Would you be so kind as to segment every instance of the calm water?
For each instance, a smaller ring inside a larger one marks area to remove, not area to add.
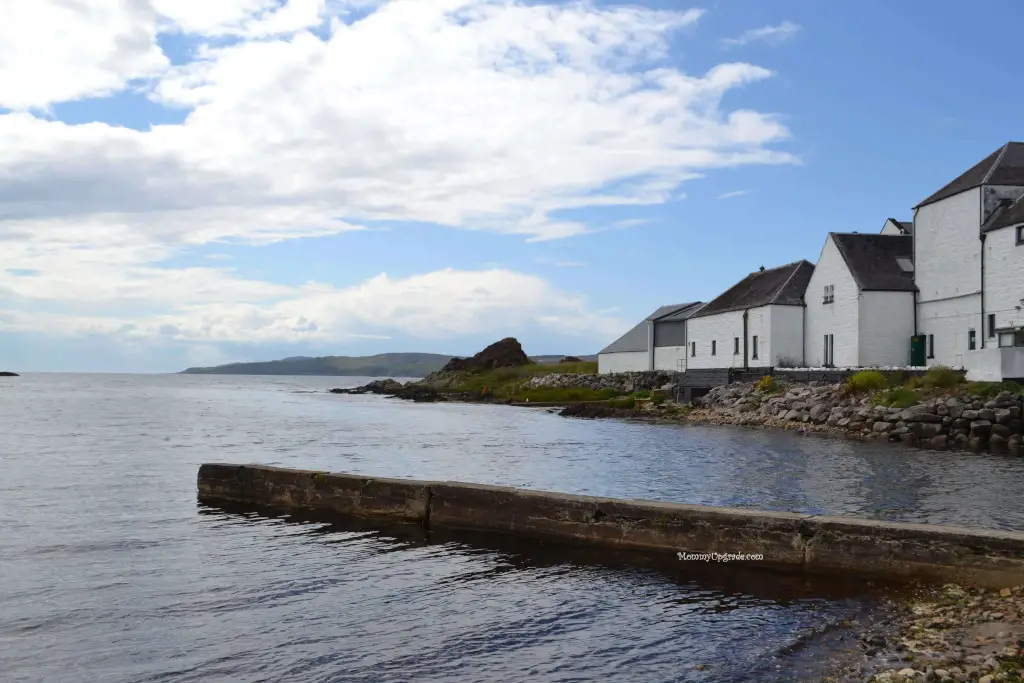
[[[348,382],[337,378],[31,375],[0,380],[0,679],[7,681],[605,681],[797,680],[822,659],[819,634],[841,619],[874,609],[876,597],[859,586],[822,585],[768,574],[726,571],[720,567],[640,566],[548,546],[436,537],[428,543],[414,532],[330,526],[197,507],[195,473],[203,461],[253,462],[403,477],[444,478],[584,493],[1020,529],[1024,513],[1013,502],[1024,484],[1024,462],[1007,458],[912,452],[752,431],[666,427],[569,420],[540,410],[490,406],[405,404],[380,398],[330,395],[323,390]]]

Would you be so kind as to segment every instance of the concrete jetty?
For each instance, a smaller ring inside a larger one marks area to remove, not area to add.
[[[225,502],[422,525],[426,529],[465,529],[561,540],[568,542],[692,555],[713,554],[713,561],[722,559],[809,572],[858,574],[889,579],[955,583],[991,588],[1024,585],[1024,533],[890,522],[853,518],[688,505],[652,501],[624,500],[446,481],[422,481],[271,467],[259,465],[203,464],[198,473],[198,496],[203,503]]]

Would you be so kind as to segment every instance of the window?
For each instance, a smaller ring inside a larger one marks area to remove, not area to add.
[[[740,352],[740,338],[738,337],[734,337],[734,355],[738,355]]]
[[[1024,244],[1024,226],[1018,226],[1016,230],[1016,244],[1020,245]]]
[[[934,335],[929,334],[928,337],[928,349],[927,358],[931,359],[934,358]]]
[[[691,357],[695,357],[696,353],[696,342],[691,342]]]
[[[995,314],[988,314],[988,336],[991,338],[996,336],[995,327],[996,329],[996,318]]]
[[[828,304],[833,303],[834,299],[834,284],[832,285],[824,285],[824,291],[823,304]]]
[[[717,349],[717,344],[716,340],[712,340],[711,343],[711,354],[712,356],[716,355]]]
[[[1016,346],[1020,347],[1024,346],[1024,330],[1019,330],[1015,332],[1001,332],[999,335],[999,340],[998,345],[1001,347],[1011,347]]]
[[[751,358],[755,360],[758,359],[758,336],[754,335],[752,338],[752,353]]]
[[[968,331],[968,350],[976,350],[976,332],[973,328]]]

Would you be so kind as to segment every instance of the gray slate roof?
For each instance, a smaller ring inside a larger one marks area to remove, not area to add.
[[[904,271],[897,261],[899,257],[913,262],[913,238],[909,235],[896,235],[845,233],[829,233],[847,265],[859,288],[863,291],[916,291],[913,272]]]
[[[1024,223],[1024,196],[1006,208],[999,212],[995,213],[987,224],[983,226],[982,231],[986,233],[998,229],[1012,226]]]
[[[1011,142],[1005,144],[923,201],[914,208],[926,205],[982,185],[1024,185],[1024,142]]]
[[[600,351],[600,354],[630,352],[644,352],[648,350],[648,322],[663,319],[684,320],[692,315],[704,303],[698,302],[661,306],[622,336]]]
[[[702,317],[714,314],[768,305],[804,305],[803,296],[815,266],[804,259],[787,265],[752,273],[695,313],[692,317]]]

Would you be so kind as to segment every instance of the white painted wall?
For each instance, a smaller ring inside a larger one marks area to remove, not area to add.
[[[979,238],[981,190],[976,188],[920,208],[915,215],[915,280],[920,291],[918,308],[919,334],[934,335],[935,355],[927,360],[928,365],[962,365],[967,351],[968,330],[972,328],[977,331],[979,347],[981,336],[980,266],[981,246]]]
[[[863,367],[878,366],[907,365],[910,360],[910,340],[914,333],[914,292],[867,291],[860,294],[859,307],[859,353],[857,365]]]
[[[880,234],[889,235],[902,235],[903,233],[900,227],[892,221],[887,219],[882,229]]]
[[[771,353],[767,361],[769,365],[777,366],[785,361],[794,366],[805,366],[803,354],[804,350],[804,308],[799,306],[785,306],[776,305],[769,306],[770,336],[770,343],[767,350]]]
[[[649,355],[647,351],[633,352],[607,353],[598,355],[599,374],[646,371],[649,367]]]
[[[807,320],[804,342],[805,362],[808,367],[822,367],[824,363],[824,335],[833,334],[834,364],[839,367],[854,367],[860,364],[859,347],[859,289],[833,239],[829,234],[805,293]],[[830,304],[822,303],[825,285],[834,285],[834,302]]]
[[[989,347],[966,353],[964,361],[964,366],[967,371],[967,379],[971,381],[999,381],[1024,378],[1024,347]]]
[[[688,342],[696,342],[697,348],[696,356],[688,356],[687,361],[688,368],[710,368],[743,367],[743,311],[733,311],[688,319]],[[797,308],[793,307],[765,306],[749,310],[747,324],[748,366],[753,367],[767,367],[773,364],[771,332],[773,308]],[[753,336],[758,336],[758,358],[753,358]],[[711,356],[711,340],[717,340],[717,355]],[[733,354],[735,336],[740,338],[739,353]],[[799,356],[801,340],[797,345],[795,353]],[[792,351],[790,342],[784,342],[787,350]]]
[[[934,335],[935,357],[926,359],[926,365],[962,366],[968,349],[968,330],[972,328],[977,330],[979,348],[981,331],[980,294],[918,304],[919,333],[925,335]]]
[[[996,314],[996,328],[1019,326],[1024,326],[1024,278],[1024,245],[1016,245],[1016,227],[1000,229],[987,234],[985,245],[985,310],[986,316],[990,313]],[[986,346],[995,346],[998,340],[994,338],[986,338]]]
[[[668,346],[666,347],[655,347],[654,352],[654,365],[656,370],[665,370],[669,371],[686,370],[687,353],[685,347],[681,346]],[[682,361],[681,366],[679,361]]]
[[[920,208],[915,215],[915,280],[920,291],[919,300],[921,303],[975,294],[980,291],[980,188],[976,188]]]

